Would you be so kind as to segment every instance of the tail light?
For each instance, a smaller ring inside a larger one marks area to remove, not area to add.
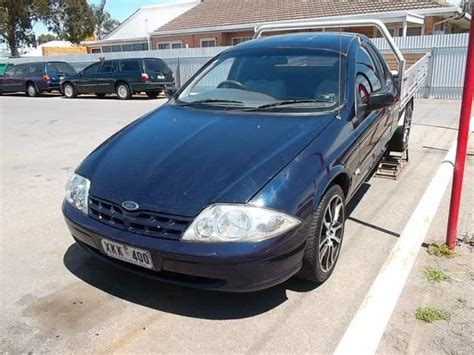
[[[47,74],[43,74],[43,78],[42,76],[43,81],[47,82],[48,80],[49,82],[50,78]]]
[[[150,81],[150,78],[148,74],[144,73],[142,73],[141,76],[140,81],[141,81],[146,83]]]

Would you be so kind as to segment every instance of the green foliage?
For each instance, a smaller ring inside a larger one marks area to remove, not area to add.
[[[48,14],[46,21],[49,30],[55,33],[60,39],[69,41],[73,43],[78,44],[85,39],[93,34],[95,24],[94,15],[91,7],[87,2],[87,0],[58,0],[50,3]]]
[[[35,21],[40,20],[48,7],[48,0],[0,0],[0,34],[6,41],[9,47],[12,56],[18,56],[18,48],[24,45],[32,46],[36,44],[36,39],[32,29]]]
[[[422,308],[418,308],[415,313],[416,319],[423,321],[427,323],[433,323],[434,321],[443,320],[449,321],[451,318],[451,316],[449,312],[435,308],[423,307]]]
[[[452,281],[452,278],[449,276],[442,270],[436,267],[430,267],[425,270],[424,275],[427,280],[431,283],[435,283],[446,282]]]
[[[105,36],[116,28],[120,23],[120,22],[116,20],[111,17],[110,13],[105,10],[106,0],[102,0],[99,5],[92,5],[92,10],[94,15],[95,23],[95,34],[98,40],[102,39]]]
[[[440,257],[453,258],[454,256],[454,252],[445,244],[439,244],[433,243],[428,246],[428,254]]]
[[[47,34],[41,34],[37,39],[37,43],[40,45],[57,39],[57,37],[49,33],[45,33]]]

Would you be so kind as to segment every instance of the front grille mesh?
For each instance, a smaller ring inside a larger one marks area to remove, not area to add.
[[[117,204],[94,197],[89,197],[89,213],[90,217],[110,226],[130,232],[151,237],[176,240],[180,238],[183,233],[192,220],[191,218],[162,214],[150,211],[141,210],[133,211],[127,211]]]

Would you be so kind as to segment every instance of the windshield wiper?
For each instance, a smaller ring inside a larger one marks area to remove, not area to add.
[[[235,100],[217,99],[202,99],[204,100],[199,100],[190,102],[186,102],[182,104],[177,104],[180,106],[190,106],[196,104],[211,104],[215,103],[220,104],[220,103],[227,104],[234,104],[231,106],[244,106],[244,102]]]
[[[259,106],[254,109],[262,109],[273,108],[295,104],[306,103],[329,103],[334,104],[337,102],[321,99],[294,99],[290,100],[285,100],[272,103]]]

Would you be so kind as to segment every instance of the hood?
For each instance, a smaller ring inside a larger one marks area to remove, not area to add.
[[[90,195],[120,204],[128,199],[137,202],[141,209],[183,216],[193,217],[209,204],[217,202],[246,203],[282,169],[334,119],[334,114],[306,117],[291,115],[286,116],[280,115],[201,110],[166,105],[136,121],[110,138],[88,156],[78,169],[78,173],[91,180]]]

